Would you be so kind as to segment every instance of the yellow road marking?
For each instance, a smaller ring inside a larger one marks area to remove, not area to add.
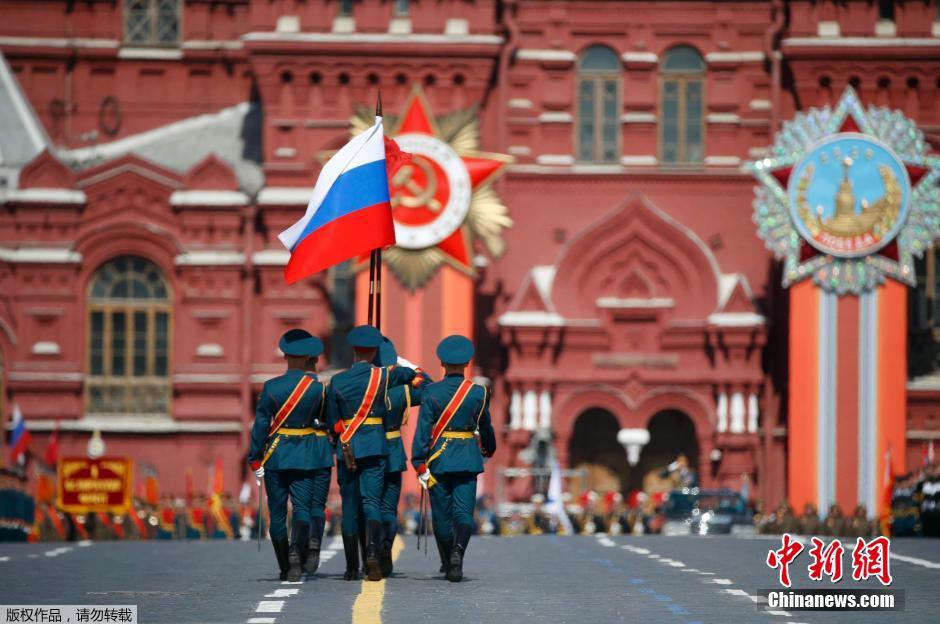
[[[363,580],[360,592],[352,608],[352,624],[381,624],[381,610],[384,597],[386,578],[379,581],[373,581]],[[395,561],[404,549],[404,543],[400,537],[396,536],[392,550],[392,560]]]

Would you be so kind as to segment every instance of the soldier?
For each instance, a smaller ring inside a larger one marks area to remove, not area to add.
[[[333,451],[325,412],[326,400],[326,386],[320,383],[321,399],[318,410],[313,416],[312,426],[315,431],[313,441],[313,453],[311,459],[313,468],[310,515],[310,532],[309,543],[303,567],[308,574],[314,574],[319,566],[319,558],[326,521],[325,508],[329,491],[333,459]],[[317,348],[309,351],[305,371],[305,375],[317,382],[317,365],[319,357],[322,353],[322,345],[317,340]]]
[[[304,372],[311,353],[320,354],[323,349],[322,341],[303,330],[291,329],[280,338],[279,346],[287,361],[287,369],[284,374],[266,382],[258,401],[248,457],[249,465],[259,480],[263,478],[267,491],[271,539],[279,567],[281,580],[299,581],[309,541],[311,497],[314,484],[314,458],[318,438],[325,436],[325,432],[312,426],[315,418],[320,413],[324,394],[322,385]],[[287,508],[289,496],[293,507],[291,541],[287,532]]]
[[[488,389],[465,379],[465,370],[474,353],[472,342],[464,336],[452,335],[440,341],[436,352],[445,371],[444,379],[425,388],[412,450],[412,459],[420,484],[429,492],[435,536],[448,564],[446,574],[448,581],[459,582],[462,578],[463,559],[474,527],[473,512],[476,500],[477,475],[483,471],[485,460],[495,453],[496,441],[489,414],[489,394]]]
[[[384,578],[393,572],[392,546],[398,530],[398,511],[402,482],[402,474],[405,470],[407,459],[401,437],[401,428],[407,424],[410,408],[421,404],[423,389],[431,380],[427,374],[416,368],[417,375],[411,384],[389,388],[387,394],[387,409],[384,419],[388,452],[381,505],[382,535],[380,554],[380,567]],[[380,366],[392,366],[398,362],[398,355],[393,344],[388,338],[384,338],[375,363]]]
[[[383,579],[378,555],[381,536],[381,500],[384,486],[386,443],[383,417],[387,408],[386,389],[411,383],[417,372],[405,366],[377,366],[373,364],[383,339],[381,333],[372,326],[357,326],[349,332],[348,341],[355,351],[354,363],[350,369],[333,376],[327,394],[327,416],[329,425],[337,435],[338,480],[342,497],[342,531],[347,567],[344,577],[347,581],[359,579],[358,538],[361,513],[365,521],[365,562],[368,579],[374,581]]]

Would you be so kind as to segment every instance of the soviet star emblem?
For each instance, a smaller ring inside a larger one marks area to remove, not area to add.
[[[410,94],[399,117],[385,116],[386,136],[393,137],[401,150],[412,156],[390,176],[389,184],[397,244],[383,254],[383,259],[405,286],[411,290],[419,288],[445,263],[471,276],[475,274],[475,241],[479,240],[492,257],[500,257],[506,248],[501,232],[513,224],[507,209],[491,186],[512,160],[509,156],[478,151],[479,141],[479,125],[476,107],[438,117],[434,117],[420,87],[415,87]],[[374,115],[370,107],[360,107],[352,120],[353,134],[357,134],[374,124]]]
[[[890,277],[913,286],[916,282],[913,258],[922,256],[940,234],[940,199],[936,185],[940,176],[940,159],[927,153],[929,149],[922,132],[902,112],[870,106],[864,109],[853,89],[848,87],[835,108],[811,109],[784,124],[768,158],[745,165],[761,184],[755,188],[754,218],[759,234],[771,251],[784,260],[784,287],[810,276],[822,289],[839,294],[862,294]]]

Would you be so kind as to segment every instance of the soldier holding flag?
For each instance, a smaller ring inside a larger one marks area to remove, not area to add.
[[[287,361],[287,372],[266,382],[258,402],[248,458],[250,466],[259,480],[263,478],[267,490],[271,538],[280,570],[281,580],[298,581],[309,545],[311,500],[317,477],[315,471],[323,467],[316,464],[317,439],[326,436],[326,431],[314,427],[314,420],[322,410],[321,406],[324,396],[323,385],[305,373],[310,357],[317,357],[323,350],[322,341],[303,330],[291,329],[282,336],[279,346]],[[287,532],[287,506],[289,496],[293,507],[291,541]]]
[[[492,456],[496,449],[496,440],[490,417],[488,389],[465,378],[465,370],[474,353],[472,342],[464,336],[452,335],[440,341],[436,352],[445,371],[444,379],[425,388],[412,450],[412,460],[421,486],[429,491],[434,531],[445,566],[446,579],[456,583],[462,579],[463,559],[474,527],[473,513],[476,497],[477,475],[483,471],[485,459]]]

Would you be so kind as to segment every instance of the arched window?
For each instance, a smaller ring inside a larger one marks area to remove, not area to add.
[[[704,91],[705,63],[699,52],[689,46],[677,46],[667,52],[661,66],[660,156],[660,161],[669,164],[695,164],[703,161],[704,110]]]
[[[610,49],[604,46],[592,46],[583,53],[578,64],[577,106],[578,112],[576,140],[577,144],[577,159],[582,162],[615,163],[619,161],[620,151],[620,125],[619,121],[621,64],[616,54]]]
[[[171,299],[167,284],[159,268],[147,260],[132,256],[123,256],[108,262],[97,271],[90,282],[87,301],[88,333],[86,390],[88,414],[167,414],[169,410],[169,351],[171,324]]]

